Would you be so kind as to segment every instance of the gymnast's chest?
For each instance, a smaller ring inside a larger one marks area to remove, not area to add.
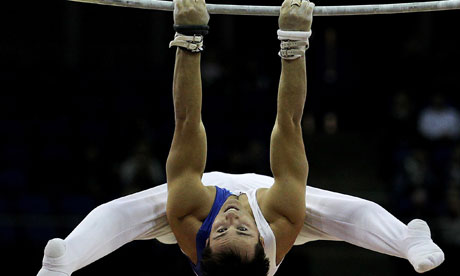
[[[170,226],[176,238],[178,244],[184,254],[188,256],[195,265],[197,261],[196,246],[196,237],[199,230],[203,222],[199,220],[193,216],[187,216],[180,219],[175,218],[169,221]]]

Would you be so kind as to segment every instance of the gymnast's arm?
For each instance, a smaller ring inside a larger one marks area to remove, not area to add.
[[[270,154],[271,169],[275,180],[273,185],[267,192],[265,196],[268,209],[287,218],[290,223],[302,226],[305,214],[305,192],[308,173],[308,164],[302,136],[301,122],[306,96],[306,69],[305,56],[292,60],[282,59],[282,67],[278,93],[277,115],[271,137]],[[280,29],[286,31],[309,31],[312,19],[306,16],[309,8],[310,16],[313,8],[309,6],[308,2],[303,2],[301,7],[291,5],[292,0],[286,0],[282,6],[279,21]]]
[[[166,166],[168,186],[168,194],[167,213],[168,219],[179,219],[191,214],[203,206],[212,205],[212,196],[207,188],[202,185],[201,178],[205,168],[207,148],[206,133],[201,117],[202,95],[202,90],[200,66],[201,53],[188,51],[178,47],[176,57],[173,80],[173,96],[175,116],[175,130]],[[204,0],[175,0],[174,23],[179,26],[190,25],[207,25],[209,19]]]
[[[279,88],[278,101],[278,111],[271,137],[270,156],[270,162],[273,175],[275,180],[274,184],[267,193],[267,199],[278,213],[285,215],[292,222],[302,221],[305,213],[305,189],[308,172],[308,164],[302,137],[301,122],[302,113],[306,94],[306,73],[305,58],[303,57],[292,61],[282,60],[282,70]]]

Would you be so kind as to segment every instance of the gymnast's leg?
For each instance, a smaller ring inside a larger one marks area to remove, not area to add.
[[[341,240],[371,250],[390,255],[408,259],[416,271],[422,273],[439,266],[444,260],[444,255],[442,251],[431,239],[429,227],[423,220],[413,220],[407,226],[392,215],[378,204],[360,198],[323,190],[307,186],[306,196],[307,208],[307,214],[303,229],[300,234],[298,243],[314,240]]]
[[[296,245],[315,240],[331,240],[344,241],[368,249],[382,253],[407,259],[411,262],[415,269],[420,272],[427,271],[441,264],[444,259],[443,251],[432,242],[426,224],[416,220],[406,226],[379,205],[359,198],[307,186],[306,194],[307,214],[303,228],[297,240]],[[45,249],[45,256],[43,260],[43,267],[37,276],[61,276],[68,275],[114,251],[123,245],[136,239],[151,239],[171,233],[165,217],[167,193],[166,184],[151,189],[121,198],[99,206],[89,214],[65,240],[57,239],[51,240]],[[251,175],[256,181],[250,181],[262,187],[269,187],[274,179],[265,176]],[[232,186],[222,186],[231,189],[238,189],[239,185],[235,182],[231,182]],[[242,190],[246,189],[241,185]]]
[[[117,199],[99,206],[89,213],[85,219],[70,233],[65,240],[59,239],[50,240],[45,248],[42,268],[37,276],[66,276],[114,251],[123,245],[137,239],[151,239],[160,236],[164,231],[169,229],[166,218],[166,210],[167,188],[165,184],[140,192]]]

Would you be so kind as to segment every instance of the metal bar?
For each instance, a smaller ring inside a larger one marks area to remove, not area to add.
[[[460,9],[460,0],[447,0],[443,1],[418,2],[412,3],[391,4],[369,5],[330,6],[318,6],[314,8],[314,16],[333,16],[356,15],[389,14],[436,11]],[[246,15],[267,16],[279,16],[279,6],[261,6],[239,5],[206,4],[210,14]],[[104,5],[145,9],[168,11],[173,11],[174,7],[172,1],[144,0],[69,0],[69,1],[89,3]]]

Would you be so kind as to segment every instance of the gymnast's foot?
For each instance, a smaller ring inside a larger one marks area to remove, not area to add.
[[[38,272],[37,276],[68,276],[69,274],[61,272],[55,271],[47,265],[46,266],[45,261],[47,258],[52,259],[58,258],[64,255],[64,254],[66,250],[66,246],[65,241],[61,239],[56,238],[51,240],[46,244],[44,255],[45,253],[44,263],[42,269]]]
[[[444,260],[444,254],[442,250],[432,241],[430,229],[425,221],[418,219],[413,219],[408,225],[408,236],[405,240],[407,247],[408,251],[408,259],[418,273],[423,273],[430,270],[435,268],[441,264]]]

